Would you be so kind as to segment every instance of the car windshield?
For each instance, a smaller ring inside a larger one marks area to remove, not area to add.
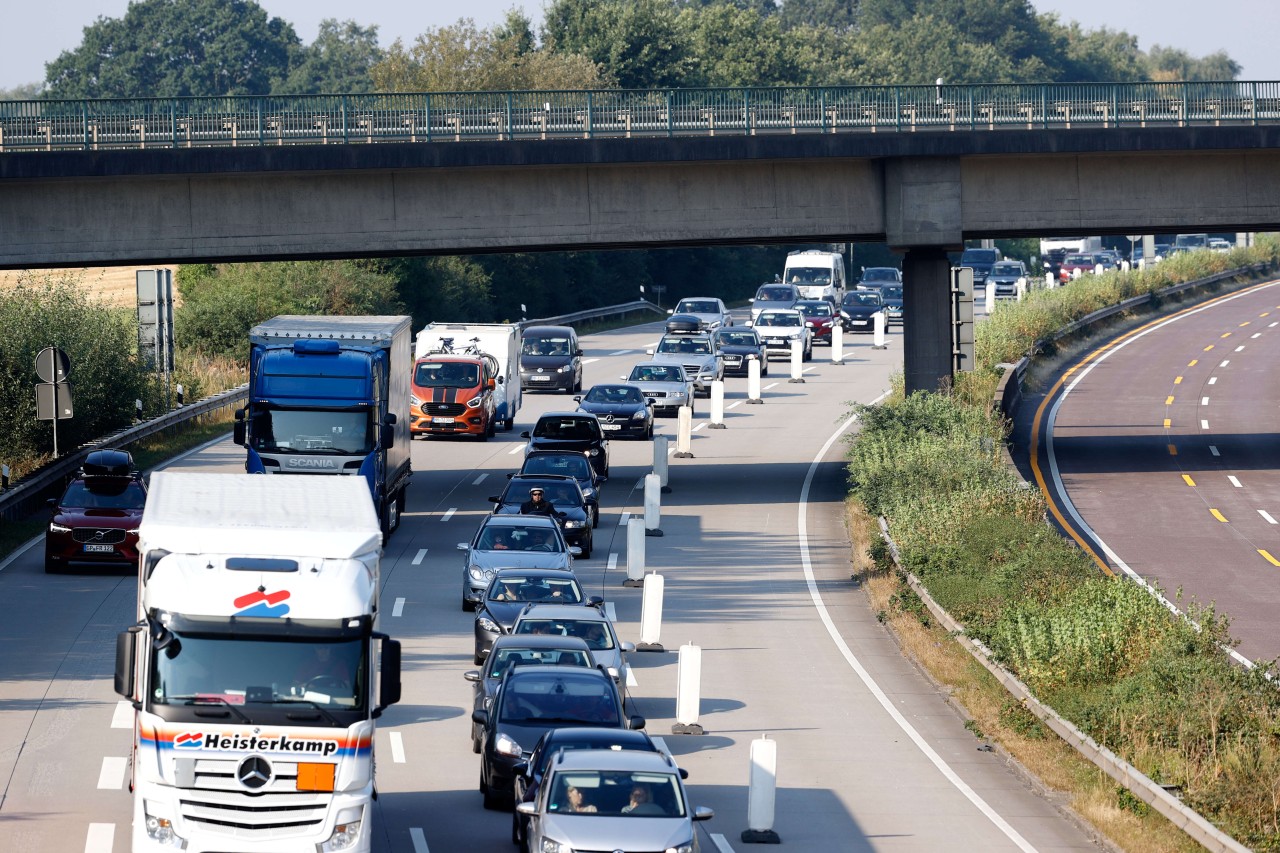
[[[979,249],[977,250],[967,250],[962,253],[961,260],[961,265],[972,263],[979,263],[990,264],[996,262],[996,251],[992,249]]]
[[[800,311],[807,317],[818,317],[831,316],[833,312],[830,303],[822,302],[821,303],[803,304],[797,306]]]
[[[573,813],[588,817],[669,818],[686,816],[686,807],[677,775],[673,773],[576,770],[556,772],[550,784],[547,811],[559,814]]]
[[[1000,263],[993,266],[992,271],[992,275],[1011,275],[1015,276],[1023,274],[1021,268],[1018,264],[1012,263]]]
[[[601,434],[598,423],[593,417],[544,417],[538,421],[532,434],[537,438],[568,440],[590,440],[599,438]]]
[[[862,276],[862,281],[897,281],[899,277],[898,271],[894,268],[873,268],[865,269]]]
[[[844,307],[865,306],[878,306],[882,304],[881,294],[869,292],[855,292],[846,295],[843,301]]]
[[[59,506],[92,509],[113,509],[120,510],[141,509],[145,506],[146,493],[142,486],[134,480],[122,478],[94,478],[102,482],[95,481],[91,487],[86,480],[76,480],[70,484],[59,502]]]
[[[439,362],[421,362],[416,365],[413,382],[417,386],[427,388],[472,388],[480,383],[480,366],[476,364]]]
[[[595,668],[589,653],[579,649],[523,648],[495,648],[486,665],[487,678],[501,678],[509,667],[520,665],[558,665],[579,666],[587,668]]]
[[[581,604],[584,599],[582,591],[575,579],[558,577],[532,577],[505,574],[492,580],[486,595],[487,600],[501,602],[537,602],[575,604]]]
[[[791,267],[785,279],[788,283],[805,284],[829,284],[831,280],[831,272],[830,268],[808,267]]]
[[[503,496],[503,504],[519,505],[528,498],[530,489],[534,487],[543,489],[546,500],[555,506],[582,506],[582,497],[581,492],[575,481],[553,481],[511,480]]]
[[[593,386],[584,397],[584,402],[607,404],[639,404],[643,402],[643,396],[638,389],[626,386]]]
[[[521,354],[535,356],[552,356],[561,355],[566,356],[571,354],[570,341],[566,335],[555,336],[525,337],[522,344]]]
[[[580,480],[590,478],[590,464],[586,457],[576,453],[571,454],[567,453],[562,455],[550,455],[546,456],[532,455],[527,457],[520,473],[525,474],[546,474],[570,476]]]
[[[372,409],[345,411],[265,408],[252,413],[250,424],[251,444],[254,451],[271,453],[314,454],[365,456],[373,450],[373,439],[377,432],[371,428]]]
[[[753,332],[746,331],[740,332],[735,331],[721,334],[719,340],[722,345],[759,346],[759,337]]]
[[[539,617],[520,620],[515,627],[513,634],[541,634],[582,638],[591,650],[596,651],[612,650],[615,646],[613,636],[603,621],[592,619],[575,619],[570,617],[554,618]]]
[[[758,320],[757,325],[771,327],[797,327],[802,325],[801,319],[800,315],[793,313],[762,313]]]
[[[491,525],[485,527],[479,536],[475,547],[479,550],[488,551],[536,551],[558,553],[563,553],[564,549],[551,527],[529,527],[506,525]]]
[[[794,291],[789,287],[761,287],[757,293],[756,298],[757,301],[794,301]]]
[[[901,286],[892,285],[884,287],[881,292],[883,299],[887,300],[891,299],[900,300],[903,298],[903,290]]]
[[[709,342],[704,339],[671,337],[662,339],[657,349],[657,353],[670,354],[710,354],[711,350]]]
[[[686,299],[681,301],[675,309],[675,313],[690,313],[694,314],[719,313],[720,309],[717,303],[705,300],[690,300]]]
[[[579,722],[605,726],[619,726],[621,721],[611,679],[603,677],[595,670],[587,670],[581,674],[562,672],[541,672],[536,669],[518,671],[505,683],[502,693],[499,721],[509,723],[535,722],[545,725],[548,720],[560,722]]]
[[[1066,257],[1064,264],[1067,265],[1092,266],[1094,262],[1093,256],[1081,254],[1073,254]]]
[[[681,367],[662,365],[640,365],[633,368],[629,377],[629,381],[682,382],[684,379]]]

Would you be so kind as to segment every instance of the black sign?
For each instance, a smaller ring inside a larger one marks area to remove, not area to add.
[[[71,390],[69,385],[65,383],[41,383],[36,385],[37,420],[49,420],[68,419],[73,417],[73,410]]]
[[[40,379],[46,383],[60,383],[66,381],[70,370],[69,358],[65,352],[55,347],[46,347],[38,353],[35,362],[35,370]]]

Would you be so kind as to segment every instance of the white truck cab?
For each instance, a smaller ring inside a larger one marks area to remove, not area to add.
[[[824,299],[837,305],[847,285],[843,255],[839,253],[810,250],[789,252],[784,266],[783,283],[793,284],[798,287],[803,299]]]

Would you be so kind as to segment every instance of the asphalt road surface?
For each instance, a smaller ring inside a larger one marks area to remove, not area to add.
[[[659,537],[646,539],[646,563],[666,578],[661,653],[631,654],[630,701],[689,774],[690,799],[715,810],[716,818],[699,826],[705,851],[744,850],[750,741],[766,734],[777,742],[779,768],[775,828],[787,849],[806,851],[907,851],[1094,850],[1090,837],[1009,767],[999,753],[981,751],[960,717],[902,655],[850,580],[850,552],[844,525],[845,474],[842,457],[849,402],[880,398],[901,363],[901,334],[895,330],[886,349],[874,350],[868,336],[846,335],[846,364],[831,365],[826,347],[818,347],[801,384],[789,382],[786,361],[774,361],[761,406],[745,404],[745,378],[727,380],[725,430],[705,427],[710,402],[700,398],[690,459],[673,459]],[[510,814],[483,811],[469,735],[472,616],[460,610],[462,556],[454,546],[469,539],[507,474],[519,466],[522,443],[517,437],[541,412],[573,408],[567,396],[527,395],[515,430],[486,443],[449,438],[414,442],[415,474],[402,527],[391,539],[383,564],[382,629],[404,642],[404,699],[381,718],[376,739],[379,791],[373,849],[399,853],[509,851]],[[0,812],[6,849],[37,853],[125,851],[129,848],[129,795],[124,787],[132,713],[112,692],[113,637],[134,620],[135,576],[43,575],[38,545],[0,570],[0,598],[8,611],[0,627]],[[639,640],[641,591],[624,588],[627,514],[643,511],[641,480],[653,462],[650,443],[615,441],[593,557],[575,565],[589,592],[607,597],[623,640]],[[618,378],[657,340],[659,324],[588,336],[586,384]],[[687,642],[702,647],[701,736],[674,736],[677,647]],[[242,470],[243,451],[225,440],[180,461],[173,467],[230,472]],[[675,418],[663,419],[658,433],[674,436]]]

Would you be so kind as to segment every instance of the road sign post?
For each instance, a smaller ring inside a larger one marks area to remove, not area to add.
[[[53,433],[53,457],[58,458],[57,420],[73,418],[72,394],[67,380],[70,370],[70,361],[66,353],[60,349],[51,346],[43,349],[36,355],[35,368],[37,375],[42,381],[36,385],[36,398],[37,420],[51,420]]]

